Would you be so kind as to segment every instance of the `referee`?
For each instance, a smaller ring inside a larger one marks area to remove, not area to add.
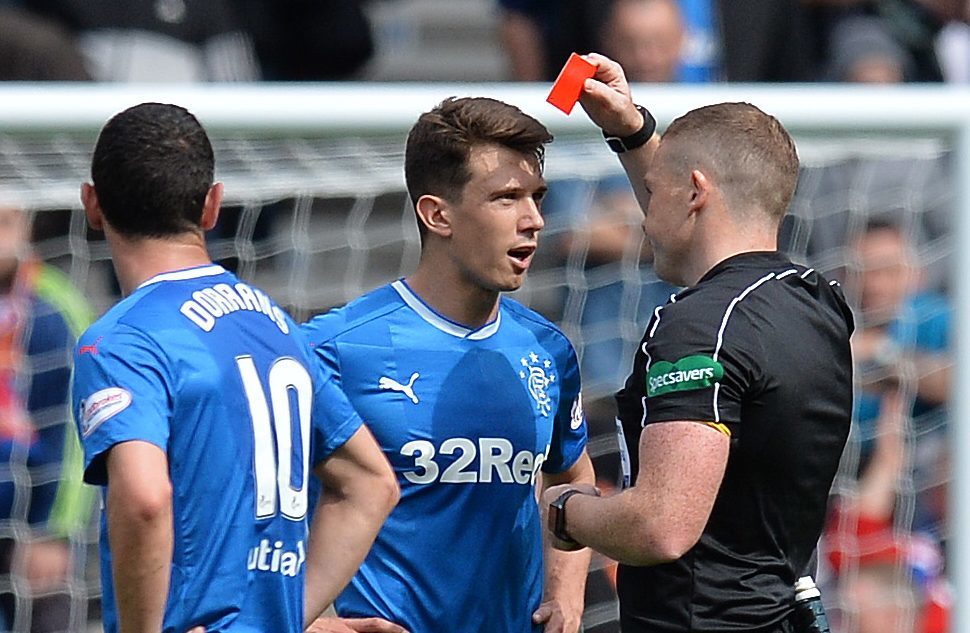
[[[852,369],[849,340],[854,324],[839,287],[813,270],[794,264],[777,250],[777,232],[798,180],[798,160],[791,138],[777,120],[747,103],[723,103],[693,110],[673,122],[660,140],[649,112],[633,103],[621,66],[602,56],[592,53],[586,58],[597,66],[596,76],[585,83],[581,104],[619,155],[644,211],[643,229],[654,251],[657,274],[685,289],[656,311],[645,332],[625,387],[617,395],[618,421],[627,445],[625,472],[631,488],[609,498],[598,498],[587,488],[559,486],[543,494],[554,543],[563,550],[587,545],[621,562],[617,582],[623,632],[724,632],[791,633],[795,582],[807,566],[822,529],[828,495],[849,430],[852,401]]]

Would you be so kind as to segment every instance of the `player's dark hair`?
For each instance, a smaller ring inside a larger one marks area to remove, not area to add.
[[[490,98],[451,98],[445,100],[429,112],[423,113],[411,129],[407,138],[405,154],[405,176],[408,193],[414,205],[422,195],[435,195],[459,203],[464,188],[471,178],[468,162],[471,149],[476,146],[494,144],[534,158],[542,170],[545,145],[554,138],[544,125],[515,106]],[[418,224],[422,237],[426,231],[420,220]]]
[[[664,133],[663,141],[675,140],[676,147],[684,152],[684,159],[708,170],[710,176],[725,195],[731,209],[759,208],[778,223],[786,213],[797,183],[799,162],[794,143],[790,135],[776,118],[747,103],[721,103],[695,109],[676,119]]]
[[[198,120],[184,108],[175,105],[155,103],[143,103],[115,115],[102,129],[95,148],[92,163],[92,180],[101,208],[108,223],[121,234],[136,237],[163,237],[199,230],[206,196],[213,183],[214,169],[214,155],[208,136]]]

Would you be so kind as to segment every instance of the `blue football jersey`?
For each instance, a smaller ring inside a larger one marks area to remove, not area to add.
[[[380,616],[420,633],[451,632],[525,633],[542,629],[532,625],[531,615],[540,603],[543,589],[542,533],[535,489],[538,472],[558,473],[567,469],[580,457],[586,445],[586,425],[581,406],[579,368],[574,350],[562,332],[544,318],[509,298],[502,298],[497,320],[473,331],[437,314],[399,280],[303,325],[311,344],[327,369],[339,375],[340,385],[374,434],[396,472],[402,497],[383,527],[361,569],[335,603],[338,614],[347,617]]]
[[[219,266],[211,265],[163,274],[146,281],[87,330],[75,350],[73,406],[85,453],[85,480],[103,486],[107,478],[105,457],[114,444],[135,440],[150,442],[167,452],[173,492],[174,547],[170,586],[163,631],[181,633],[200,623],[209,631],[302,631],[304,570],[306,555],[308,484],[314,466],[337,449],[357,431],[362,421],[333,380],[314,359],[299,328],[265,293],[242,282]],[[106,525],[103,512],[101,541],[104,623],[107,632],[118,630]]]

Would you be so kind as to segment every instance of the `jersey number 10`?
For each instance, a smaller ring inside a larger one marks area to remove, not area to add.
[[[307,490],[312,396],[312,381],[306,369],[293,358],[279,358],[271,366],[268,376],[270,403],[268,407],[266,396],[252,357],[242,356],[236,358],[250,410],[254,443],[254,458],[253,463],[256,491],[255,515],[259,519],[275,516],[278,510],[287,518],[300,521],[307,514],[308,498]],[[301,443],[302,475],[299,488],[292,485],[293,462],[296,457],[292,444],[293,434],[297,432]],[[290,397],[295,394],[296,407],[295,418]]]

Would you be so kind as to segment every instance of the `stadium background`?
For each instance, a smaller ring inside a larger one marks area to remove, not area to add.
[[[271,293],[301,320],[412,270],[418,255],[418,237],[403,185],[403,136],[418,114],[449,95],[493,96],[516,104],[549,125],[558,138],[547,154],[546,175],[552,186],[592,200],[597,181],[619,174],[618,163],[580,110],[568,118],[544,102],[548,86],[500,83],[504,60],[494,40],[494,11],[484,2],[413,1],[375,3],[370,9],[379,48],[366,73],[368,81],[301,85],[0,85],[0,202],[21,205],[33,214],[37,253],[69,274],[100,314],[117,298],[104,242],[86,230],[77,198],[78,183],[88,178],[90,151],[99,126],[114,112],[147,99],[180,103],[196,113],[212,134],[216,147],[217,177],[226,183],[227,202],[221,224],[209,239],[214,257]],[[747,100],[778,116],[795,135],[804,168],[783,237],[784,248],[794,257],[840,279],[853,265],[846,238],[874,218],[890,217],[906,230],[925,272],[926,284],[953,299],[961,322],[970,283],[965,272],[970,232],[970,93],[966,88],[731,85],[634,87],[634,94],[655,113],[662,126],[691,107],[724,100]],[[970,630],[960,605],[970,566],[960,535],[970,528],[960,456],[969,454],[970,431],[945,419],[964,420],[970,415],[966,333],[955,328],[953,355],[958,359],[953,403],[942,418],[904,421],[906,453],[912,457],[924,438],[943,430],[953,469],[926,474],[905,468],[896,485],[892,533],[906,537],[914,532],[916,496],[940,487],[951,499],[944,522],[932,527],[946,546],[946,568],[939,577],[956,585],[954,631]],[[587,260],[587,244],[566,239],[570,218],[549,216],[539,255],[525,287],[514,295],[560,324],[582,354],[604,334],[579,323],[590,291],[609,282]],[[67,589],[75,600],[74,630],[97,629],[98,593],[93,516],[90,528],[74,537],[75,571]],[[608,380],[584,394],[592,432],[590,450],[606,486],[612,481],[617,463]],[[587,632],[615,631],[616,609],[609,581],[609,561],[594,558],[585,623]],[[821,582],[839,631],[860,631],[852,598],[837,591],[823,540]],[[834,492],[851,499],[867,440],[857,428],[850,441]],[[610,337],[619,332],[630,351],[642,333],[627,307],[637,302],[627,296],[608,328]],[[0,578],[0,590],[12,590],[24,605],[32,599],[29,588],[15,577]],[[915,564],[909,552],[893,550],[894,565],[924,574],[933,561]],[[636,287],[641,274],[635,254],[613,270]],[[0,529],[16,537],[23,525],[8,519]],[[891,599],[915,601],[919,595],[905,590]],[[18,621],[13,630],[27,630],[28,622]]]

